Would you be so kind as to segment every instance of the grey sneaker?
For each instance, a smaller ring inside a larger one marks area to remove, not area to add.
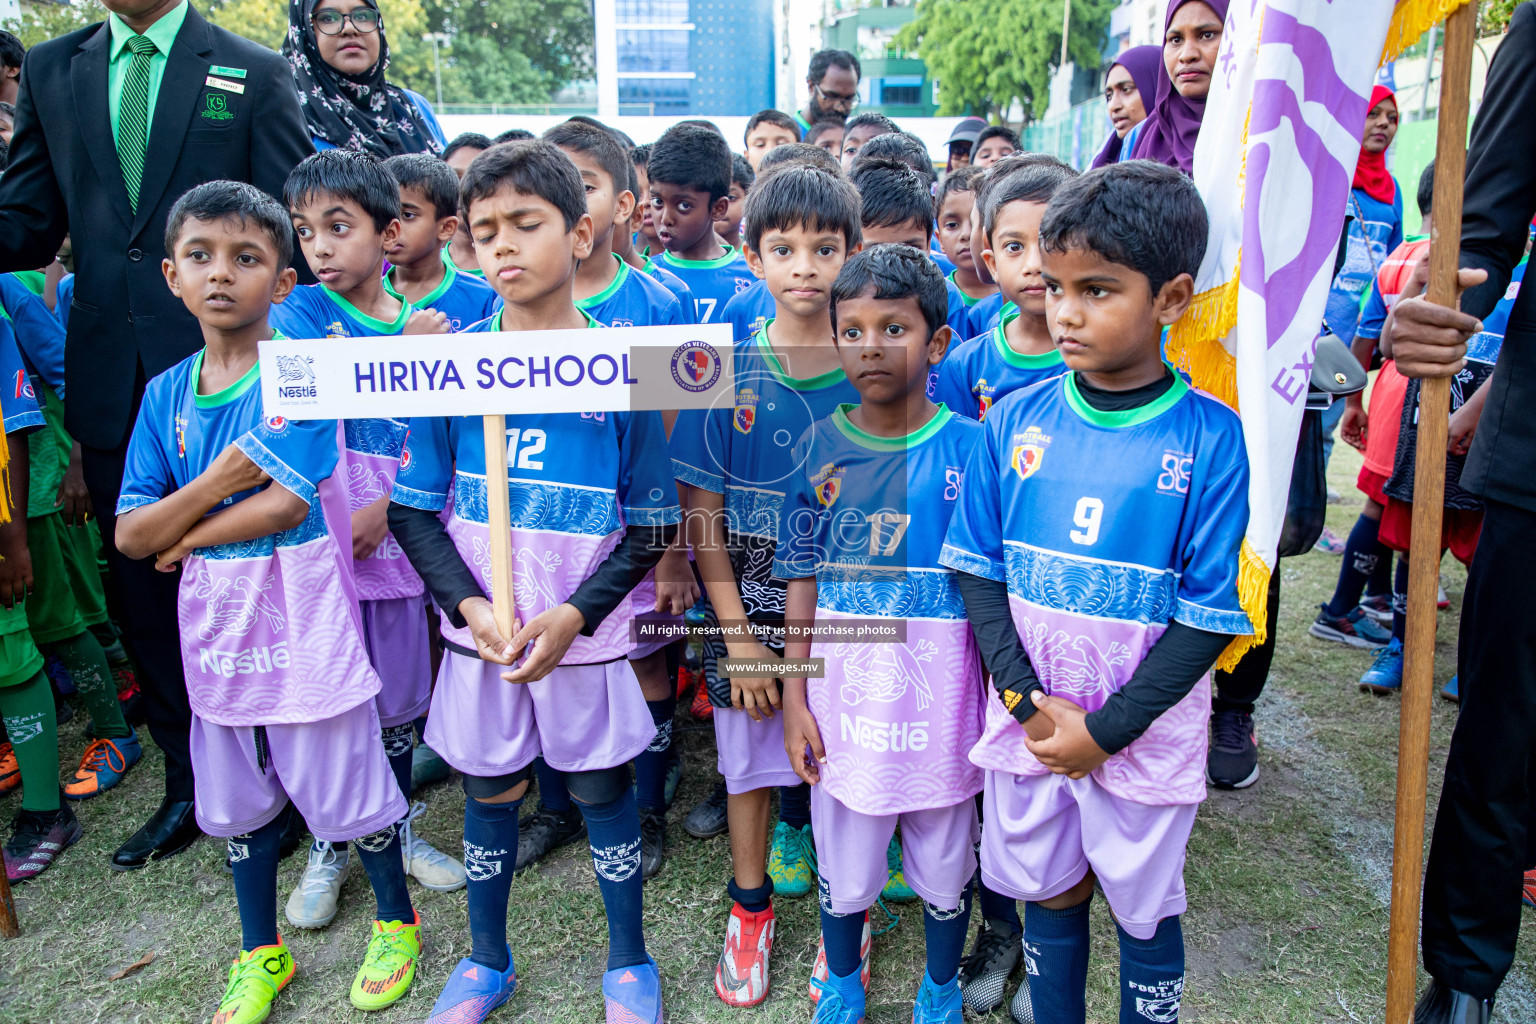
[[[1346,615],[1338,618],[1328,615],[1327,605],[1321,605],[1318,615],[1308,630],[1309,634],[1320,639],[1336,642],[1363,649],[1378,649],[1386,646],[1392,638],[1391,630],[1378,624],[1358,605]]]
[[[300,929],[321,929],[329,925],[336,915],[338,896],[350,867],[350,847],[338,851],[329,841],[316,840],[310,847],[307,865],[299,883],[290,895],[285,908],[285,915],[290,924]]]
[[[1255,726],[1251,714],[1234,710],[1214,710],[1210,720],[1211,739],[1208,754],[1207,781],[1216,788],[1230,790],[1247,788],[1255,783],[1259,775]]]
[[[461,862],[443,853],[415,834],[412,822],[425,811],[425,804],[417,802],[411,809],[409,814],[401,824],[400,838],[404,871],[428,890],[443,892],[455,891],[467,885],[466,870]]]
[[[986,918],[979,927],[972,953],[960,961],[959,974],[963,1006],[974,1013],[989,1013],[1002,1005],[1007,982],[1019,965],[1022,957],[1021,934],[1005,921]]]
[[[1010,1015],[1015,1024],[1037,1024],[1032,1008],[1027,972],[1017,990],[1009,1008]]]
[[[708,839],[724,833],[728,828],[727,809],[727,791],[723,781],[718,783],[710,795],[691,810],[683,822],[683,828],[690,835],[699,839]]]

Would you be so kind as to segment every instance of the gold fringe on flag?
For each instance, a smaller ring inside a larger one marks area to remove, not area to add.
[[[1240,603],[1255,629],[1253,634],[1234,638],[1216,662],[1214,669],[1231,672],[1249,650],[1264,643],[1267,637],[1267,598],[1271,569],[1244,538],[1239,553],[1239,572],[1238,587]]]
[[[1188,374],[1194,386],[1219,398],[1233,409],[1238,410],[1235,356],[1221,343],[1236,326],[1241,265],[1239,261],[1228,281],[1195,296],[1186,312],[1170,329],[1165,355],[1174,366]]]
[[[1472,0],[1399,0],[1394,10],[1385,41],[1380,63],[1384,64],[1397,58],[1405,50],[1416,42],[1431,26],[1441,22],[1451,13],[1465,5]]]

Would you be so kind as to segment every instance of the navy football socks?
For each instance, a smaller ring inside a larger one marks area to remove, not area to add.
[[[640,833],[638,812],[633,791],[626,785],[618,798],[605,804],[578,804],[587,825],[594,867],[607,915],[609,934],[608,970],[648,963],[642,921],[642,878],[640,870]]]
[[[1380,564],[1384,560],[1390,562],[1391,552],[1378,541],[1380,522],[1361,513],[1347,539],[1334,595],[1325,610],[1330,617],[1341,618],[1349,614],[1358,605],[1369,581],[1376,577]]]
[[[865,917],[864,913],[837,914],[829,911],[823,902],[820,912],[823,939],[829,974],[844,978],[859,974],[862,959],[860,954]]]
[[[960,906],[950,911],[923,901],[927,975],[936,985],[943,986],[955,977],[963,953],[970,918],[971,898],[968,890],[963,894]]]
[[[1000,920],[1011,925],[1015,933],[1022,931],[1022,923],[1019,916],[1017,902],[1012,898],[996,892],[987,887],[979,871],[975,877],[977,908],[983,919]]]
[[[1185,956],[1180,916],[1162,919],[1151,939],[1143,940],[1133,937],[1117,924],[1120,953],[1121,1002],[1119,1024],[1145,1024],[1177,1020],[1185,974]]]
[[[227,840],[227,848],[233,874],[242,933],[242,950],[247,951],[278,942],[276,918],[276,895],[279,852],[285,815],[279,813],[275,819],[251,833],[232,837]]]
[[[660,812],[665,810],[665,782],[671,759],[672,731],[677,702],[674,694],[662,700],[645,702],[657,731],[650,745],[635,758],[637,801],[639,808]]]
[[[541,756],[534,762],[538,791],[539,807],[562,814],[571,810],[572,802],[567,787],[565,773],[548,766]]]
[[[1035,902],[1026,902],[1024,920],[1024,949],[1028,964],[1031,1000],[1036,1018],[1054,1024],[1077,1024],[1086,1020],[1086,982],[1089,954],[1089,899],[1076,906],[1062,910],[1050,910]]]
[[[810,788],[808,784],[801,783],[794,786],[784,786],[779,789],[780,799],[779,818],[781,822],[798,830],[811,824],[810,803]]]
[[[411,774],[414,740],[414,727],[411,722],[396,726],[387,726],[382,728],[382,740],[391,770],[404,797],[409,801],[412,792]]]
[[[471,959],[499,972],[505,972],[508,966],[506,920],[513,870],[516,863],[520,799],[504,803],[487,803],[471,798],[466,798],[463,846],[467,883],[468,914],[472,944]]]
[[[401,921],[409,923],[416,919],[408,893],[402,854],[399,823],[392,823],[383,829],[353,841],[352,845],[368,876],[376,898],[377,908],[376,919],[382,921]]]

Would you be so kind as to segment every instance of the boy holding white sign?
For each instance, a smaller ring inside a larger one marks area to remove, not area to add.
[[[333,149],[305,159],[285,182],[284,197],[304,255],[320,284],[299,287],[271,311],[272,324],[289,338],[309,339],[439,333],[446,331],[444,313],[418,309],[387,291],[382,275],[385,253],[395,246],[401,234],[400,190],[395,178],[371,155]],[[377,700],[384,747],[402,793],[410,796],[414,721],[426,711],[431,693],[431,666],[423,584],[387,530],[387,507],[405,436],[405,422],[392,419],[346,419],[345,471],[350,508],[353,568],[368,656],[382,683]],[[305,872],[286,903],[285,916],[295,928],[324,928],[335,918],[338,898],[352,859],[347,845],[316,839],[309,851]],[[466,884],[462,865],[415,835],[409,818],[402,831],[407,871],[429,890],[454,891]]]
[[[320,840],[354,841],[379,903],[367,955],[352,987],[351,1001],[362,1010],[378,1010],[402,998],[413,979],[421,924],[407,893],[398,828],[407,808],[379,742],[378,675],[368,664],[345,543],[348,510],[335,420],[296,421],[264,415],[257,362],[258,343],[273,336],[268,309],[292,289],[291,227],[281,206],[248,184],[217,181],[199,185],[177,201],[168,218],[164,272],[171,289],[201,322],[206,347],[149,382],[130,442],[116,521],[116,545],[127,558],[156,557],[159,569],[182,572],[178,603],[189,700],[198,825],[211,835],[227,837],[243,939],[215,1020],[235,1024],[265,1020],[276,994],[294,976],[295,961],[276,930],[274,907],[284,808],[290,799]]]
[[[834,344],[829,310],[833,280],[861,241],[859,195],[844,178],[810,166],[788,166],[768,176],[747,198],[745,240],[753,272],[763,277],[776,305],[776,316],[751,338],[735,343],[735,405],[680,413],[672,435],[673,472],[689,489],[690,538],[719,635],[706,641],[704,665],[718,752],[718,768],[725,781],[733,870],[727,888],[733,903],[715,979],[715,993],[730,1006],[752,1006],[766,998],[775,918],[771,897],[803,896],[811,890],[808,795],[785,754],[782,731],[773,713],[781,704],[776,676],[728,676],[719,663],[727,658],[776,663],[784,644],[784,583],[771,575],[781,502],[794,468],[791,446],[811,423],[859,396],[844,375]],[[771,788],[782,786],[780,816],[768,857]],[[805,821],[788,821],[797,794]]]
[[[535,755],[567,774],[569,790],[584,816],[609,926],[609,951],[603,989],[608,1019],[660,1024],[660,974],[646,951],[641,921],[641,836],[627,763],[647,748],[656,731],[627,655],[632,645],[628,627],[629,596],[674,539],[679,518],[660,414],[652,411],[508,415],[505,451],[487,451],[481,417],[414,419],[390,510],[389,524],[443,612],[444,658],[429,715],[426,742],[463,773],[471,954],[456,966],[428,1021],[479,1022],[511,996],[517,982],[506,935],[507,907],[518,839],[518,813]],[[482,265],[505,306],[477,329],[523,331],[598,327],[572,301],[577,264],[592,253],[592,227],[581,177],[566,155],[544,141],[500,145],[476,157],[462,180],[461,203]],[[492,486],[510,490],[512,579],[522,626],[507,638],[486,595],[491,588],[488,471]],[[451,492],[455,499],[446,526],[439,517]]]

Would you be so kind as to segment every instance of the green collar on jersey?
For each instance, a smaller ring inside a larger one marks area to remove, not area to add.
[[[483,269],[476,267],[460,267],[453,260],[450,253],[451,247],[451,242],[450,245],[445,245],[442,250],[442,256],[444,264],[460,273],[467,274],[485,280],[485,275]]]
[[[502,316],[504,308],[497,310],[492,319],[491,331],[496,332],[502,332],[504,329],[502,325]],[[597,328],[604,326],[578,305],[577,309],[586,320],[588,329]]]
[[[960,292],[967,308],[974,306],[981,299],[973,298],[960,289],[955,279],[958,271],[954,270],[947,276],[950,283],[955,285],[956,290]]]
[[[393,335],[401,333],[413,309],[412,304],[402,298],[400,311],[393,322],[383,321],[363,313],[341,295],[322,283],[322,287],[327,295],[348,314],[364,326],[381,335]]]
[[[1168,410],[1178,403],[1191,388],[1178,373],[1169,368],[1174,378],[1174,383],[1165,393],[1146,405],[1133,409],[1117,411],[1101,411],[1094,408],[1084,399],[1076,384],[1076,374],[1072,372],[1063,375],[1065,396],[1068,404],[1081,418],[1090,424],[1108,429],[1121,429],[1138,425],[1155,418]]]
[[[197,352],[190,371],[193,390],[194,404],[196,408],[216,408],[237,400],[260,380],[260,364],[259,359],[241,378],[220,391],[206,396],[197,392],[204,355],[207,347]],[[287,340],[280,332],[273,330],[272,340]]]
[[[443,253],[444,275],[438,286],[424,296],[415,304],[416,308],[429,308],[451,288],[458,274],[458,270],[446,257],[446,248]],[[404,303],[408,301],[403,294],[391,283],[390,274],[384,274],[383,281],[386,292]]]
[[[788,373],[774,351],[768,339],[768,328],[775,320],[771,318],[766,320],[754,339],[757,348],[772,374],[786,386],[796,391],[807,391],[824,389],[847,379],[840,366],[811,378],[795,378]]]
[[[689,260],[678,257],[669,252],[660,254],[664,261],[678,267],[688,269],[715,269],[723,267],[738,259],[739,253],[735,247],[727,244],[723,256],[710,260]]]
[[[612,297],[622,286],[627,279],[630,269],[628,265],[614,253],[613,258],[618,262],[619,267],[612,281],[601,291],[585,299],[575,300],[575,304],[578,309],[585,310],[602,304]]]
[[[906,435],[893,437],[874,435],[858,427],[851,422],[848,412],[858,406],[852,403],[842,403],[837,406],[832,415],[833,423],[845,437],[864,448],[883,452],[907,450],[916,447],[936,435],[954,415],[943,403],[939,403],[935,413],[925,425]]]
[[[1007,325],[1020,316],[1018,308],[1010,304],[1011,310],[1006,307],[993,334],[994,344],[1001,358],[1009,365],[1020,369],[1041,370],[1062,364],[1063,360],[1058,350],[1053,349],[1049,352],[1029,355],[1019,353],[1011,348],[1006,338],[1005,332]]]

